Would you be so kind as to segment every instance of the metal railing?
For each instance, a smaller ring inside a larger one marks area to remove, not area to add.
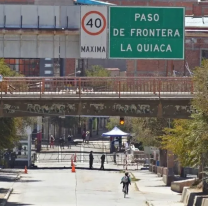
[[[73,153],[69,153],[59,152],[57,153],[37,153],[35,159],[32,160],[37,163],[42,163],[59,162],[71,162],[71,159],[74,159],[74,155]],[[89,162],[89,154],[81,153],[76,153],[76,162],[83,163]],[[114,158],[113,154],[105,154],[105,162],[108,163],[114,163]],[[95,163],[99,163],[101,162],[101,158],[100,160],[102,154],[93,154],[94,159],[93,162]],[[117,160],[120,161],[120,159]]]
[[[168,77],[119,77],[115,78],[109,77],[100,78],[98,77],[70,78],[66,77],[60,78],[49,77],[51,78],[33,77],[6,77],[0,84],[1,98],[5,98],[9,95],[14,97],[18,95],[18,97],[25,97],[30,98],[32,97],[45,98],[49,96],[58,97],[74,98],[93,97],[118,97],[116,98],[129,97],[149,96],[151,95],[155,96],[170,95],[192,95],[194,91],[194,88],[192,79],[187,77],[182,78]]]

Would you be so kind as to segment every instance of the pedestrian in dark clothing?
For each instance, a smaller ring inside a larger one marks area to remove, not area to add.
[[[89,155],[89,166],[91,170],[93,167],[93,159],[94,159],[93,155],[93,151],[91,151]]]
[[[105,160],[105,156],[104,153],[101,157],[101,165],[100,170],[104,170],[104,164]]]
[[[70,146],[70,150],[71,148],[72,136],[70,135],[68,135],[68,149]]]
[[[11,168],[14,168],[15,166],[15,161],[17,157],[16,152],[12,152],[11,155]]]
[[[60,148],[63,147],[64,150],[64,140],[62,136],[59,140]]]
[[[4,168],[8,168],[9,164],[10,152],[7,150],[4,154]]]
[[[84,130],[82,134],[83,143],[87,142],[86,141],[86,132]]]
[[[50,148],[53,147],[54,148],[55,137],[54,139],[53,135],[51,135],[50,138]]]

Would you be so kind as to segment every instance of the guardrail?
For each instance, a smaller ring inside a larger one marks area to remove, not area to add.
[[[41,98],[47,96],[63,96],[79,98],[86,97],[97,97],[112,96],[120,98],[125,97],[138,96],[138,94],[153,95],[158,95],[160,98],[160,95],[176,94],[193,94],[194,90],[193,82],[191,78],[187,78],[181,77],[178,78],[172,77],[124,77],[126,78],[120,77],[114,78],[110,77],[98,78],[100,77],[78,78],[71,78],[67,77],[59,78],[49,77],[51,78],[33,77],[32,78],[26,77],[6,77],[0,84],[1,97],[3,98],[7,95],[16,95],[23,96],[28,95],[33,96],[37,96]],[[12,86],[13,91],[9,90]]]

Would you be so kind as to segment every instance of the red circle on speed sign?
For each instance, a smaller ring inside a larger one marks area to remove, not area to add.
[[[102,33],[106,27],[106,19],[103,14],[97,11],[91,11],[87,13],[83,16],[81,24],[82,24],[82,27],[85,32],[90,35],[98,35]],[[102,28],[98,31],[96,32],[92,32],[88,31],[86,27],[85,26],[85,19],[91,14],[95,14],[99,15],[102,19],[103,20],[103,24]]]

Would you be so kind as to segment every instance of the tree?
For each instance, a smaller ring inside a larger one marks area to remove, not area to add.
[[[99,65],[95,65],[90,68],[91,69],[86,70],[86,76],[89,77],[110,77],[110,71],[106,70],[106,69]]]
[[[193,148],[189,143],[190,142],[189,139],[190,132],[189,127],[190,127],[190,123],[192,123],[192,120],[174,120],[173,123],[173,128],[165,128],[164,131],[165,134],[162,137],[162,144],[163,148],[172,151],[176,156],[177,154],[178,159],[180,162],[182,166],[190,166],[190,154]]]
[[[91,80],[88,82],[86,82],[87,86],[91,86],[92,87],[94,91],[108,91],[112,89],[112,85],[113,85],[112,79],[101,78],[104,77],[110,77],[110,72],[101,66],[97,65],[95,65],[86,71],[86,76],[89,77],[96,77],[98,78],[94,78],[93,81]]]
[[[120,125],[120,117],[111,117],[107,123],[106,128],[109,130],[111,130],[116,126],[122,130],[122,131],[127,132],[127,133],[132,132],[132,118],[130,117],[125,117],[125,121],[124,125]]]
[[[196,167],[200,166],[200,168],[206,167],[208,164],[208,159],[206,158],[208,154],[208,132],[207,134],[208,128],[208,60],[203,60],[201,67],[196,67],[194,73],[193,81],[194,81],[195,96],[192,102],[192,106],[196,109],[196,113],[192,114],[192,119],[188,120],[175,120],[173,124],[173,128],[171,129],[166,128],[164,131],[166,133],[162,136],[163,146],[164,148],[172,150],[174,154],[176,154],[182,165],[183,166],[187,166]]]
[[[144,146],[155,146],[160,147],[161,145],[161,138],[160,136],[164,133],[163,130],[167,125],[167,120],[162,118],[143,118],[129,117],[125,117],[125,124],[123,125],[119,125],[119,117],[113,117],[109,119],[109,121],[106,126],[110,131],[115,126],[117,126],[122,130],[133,134],[133,141],[136,142],[142,142]]]
[[[24,134],[25,130],[26,127],[29,126],[34,123],[34,118],[26,117],[22,117],[24,118],[0,118],[0,123],[1,127],[0,128],[1,132],[0,137],[0,149],[7,148],[11,148],[14,146],[15,142],[17,142],[19,137],[17,133]],[[5,77],[22,76],[17,73],[17,72],[10,69],[4,61],[4,59],[0,59],[0,74]]]
[[[0,131],[0,149],[8,148],[12,148],[17,141],[18,141],[17,132],[16,125],[17,127],[17,123],[15,119],[16,118],[0,118],[0,126],[1,124]]]
[[[206,59],[207,60],[203,60],[202,63],[201,67],[196,67],[194,71],[194,75],[193,79],[194,83],[195,97],[193,102],[192,103],[194,107],[196,110],[200,110],[204,115],[208,116],[208,60]]]
[[[4,59],[0,59],[0,74],[4,77],[8,77],[21,76],[20,74],[15,71],[10,69],[10,67],[7,67],[9,66],[5,63]]]

